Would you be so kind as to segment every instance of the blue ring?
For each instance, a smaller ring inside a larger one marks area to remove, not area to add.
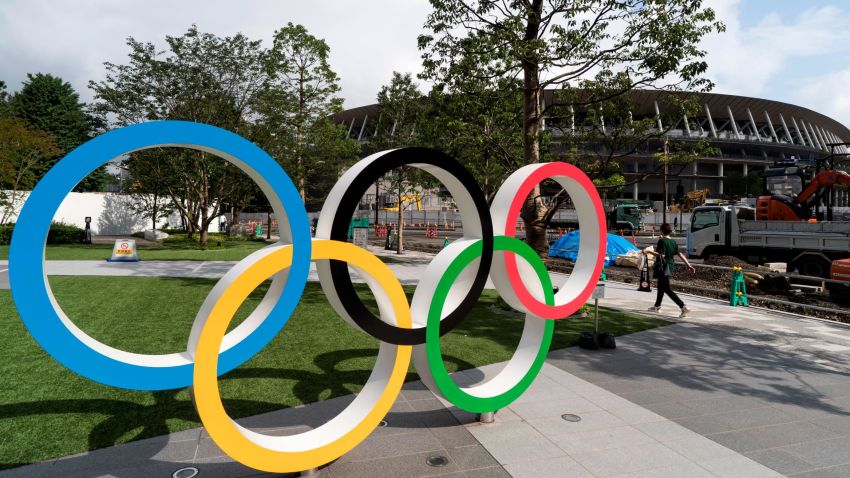
[[[266,195],[271,191],[277,195],[290,226],[296,252],[281,295],[266,319],[248,336],[219,356],[218,375],[228,372],[248,360],[270,342],[286,323],[299,301],[307,281],[310,265],[311,238],[309,221],[300,195],[291,180],[274,159],[259,147],[238,135],[210,125],[180,121],[157,121],[123,127],[94,138],[74,150],[56,164],[35,187],[23,207],[14,230],[9,253],[9,275],[13,299],[26,328],[44,350],[64,366],[85,377],[112,386],[138,390],[164,390],[184,387],[192,384],[193,364],[162,366],[147,366],[122,362],[97,352],[82,342],[66,328],[54,308],[44,269],[45,244],[52,218],[66,196],[87,174],[108,161],[129,152],[160,146],[180,146],[203,150],[235,158],[245,164],[237,167],[251,169],[266,181]]]

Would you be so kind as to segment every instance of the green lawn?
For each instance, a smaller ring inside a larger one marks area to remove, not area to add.
[[[100,385],[72,373],[48,357],[29,336],[18,317],[8,291],[0,291],[0,439],[0,470],[56,457],[199,426],[199,421],[186,389],[160,392],[136,392]],[[219,380],[226,407],[233,417],[245,416],[357,392],[370,374],[377,351],[378,341],[353,329],[332,312],[318,284],[310,283],[292,319],[271,344],[241,367]],[[183,351],[194,315],[215,281],[194,279],[105,277],[50,277],[50,281],[59,304],[80,327],[95,338],[122,349],[140,353],[165,353]],[[509,359],[517,344],[523,318],[493,314],[489,309],[497,295],[487,292],[471,316],[442,340],[447,367],[453,371]],[[667,324],[659,320],[606,310],[601,315],[601,327],[621,335]],[[580,331],[590,329],[589,321],[557,321],[553,349],[575,345]],[[244,305],[238,317],[244,318],[262,296],[264,285]],[[407,379],[417,380],[412,366]]]
[[[238,261],[268,244],[261,241],[210,241],[208,248],[202,251],[196,244],[186,241],[167,241],[159,246],[147,246],[141,245],[137,247],[137,252],[141,260],[179,260],[202,261]],[[111,257],[113,246],[106,244],[69,244],[55,245],[51,244],[46,247],[46,260],[105,260]],[[9,245],[0,245],[0,260],[8,260]],[[384,263],[400,263],[405,261],[389,256],[378,256]]]
[[[211,234],[207,249],[201,250],[197,242],[187,240],[180,236],[172,237],[156,246],[138,246],[137,252],[141,260],[186,260],[209,261],[237,261],[268,244],[262,241],[234,240],[228,240],[218,235]],[[46,260],[105,260],[111,257],[113,244],[62,244],[58,245],[52,244],[46,247]],[[8,260],[9,246],[4,244],[0,249],[0,260]]]

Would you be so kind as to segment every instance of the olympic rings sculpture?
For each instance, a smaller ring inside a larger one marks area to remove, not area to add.
[[[319,217],[315,239],[311,238],[308,217],[293,182],[267,153],[240,136],[209,125],[178,121],[157,121],[122,127],[88,141],[59,161],[35,187],[21,211],[10,245],[9,268],[12,296],[24,324],[41,347],[64,366],[85,377],[112,386],[138,390],[165,390],[193,385],[196,409],[210,436],[225,453],[245,465],[268,472],[296,472],[322,466],[344,455],[368,436],[388,412],[401,389],[411,358],[422,381],[435,393],[469,412],[484,413],[508,406],[531,385],[547,356],[554,329],[554,321],[571,315],[589,298],[602,268],[607,234],[601,201],[590,179],[576,167],[562,162],[527,165],[509,176],[489,207],[474,177],[459,162],[437,151],[423,148],[404,148],[372,154],[346,171],[332,189]],[[44,246],[52,216],[70,190],[91,171],[115,157],[135,151],[162,146],[178,146],[209,152],[231,162],[249,175],[268,198],[280,226],[280,241],[253,253],[235,265],[214,286],[195,317],[185,353],[161,355],[137,354],[115,349],[90,337],[67,317],[54,299],[44,269]],[[244,363],[263,348],[282,329],[298,303],[315,260],[320,283],[333,309],[354,327],[381,340],[376,364],[364,388],[343,412],[319,428],[293,436],[268,436],[243,428],[228,416],[219,396],[218,377]],[[366,189],[382,175],[402,165],[419,168],[433,175],[445,185],[460,209],[465,234],[438,253],[421,276],[409,305],[398,279],[385,264],[369,252],[346,242],[347,228],[355,208]],[[489,279],[506,302],[527,316],[517,351],[499,374],[484,383],[469,387],[458,387],[447,371],[440,352],[440,337],[458,325],[477,302]],[[545,264],[527,244],[513,237],[519,212],[531,189],[549,177],[566,189],[576,206],[581,227],[580,248],[574,271],[555,294]],[[270,276],[273,280],[262,302],[238,327],[226,332],[234,314],[250,293]],[[380,313],[376,316],[358,299],[347,267],[352,266],[372,289]]]

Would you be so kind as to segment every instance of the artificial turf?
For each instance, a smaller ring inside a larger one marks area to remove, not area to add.
[[[20,321],[7,289],[0,291],[0,405],[0,470],[48,459],[199,426],[199,421],[186,389],[156,392],[129,391],[99,384],[72,373],[49,357],[33,340]],[[294,316],[270,344],[249,361],[220,379],[220,387],[226,408],[233,417],[247,416],[357,392],[367,380],[377,353],[378,341],[352,328],[331,310],[318,284],[309,283]],[[195,314],[215,281],[200,279],[113,277],[50,277],[58,303],[82,330],[100,341],[127,351],[142,353],[168,353],[183,351]],[[498,296],[487,290],[470,316],[442,340],[442,351],[450,372],[509,359],[518,341],[524,320],[521,316],[494,314],[491,309]],[[660,320],[609,310],[600,311],[600,328],[622,335],[667,324]],[[591,328],[590,319],[557,322],[552,350],[577,344],[579,332]],[[264,284],[244,303],[233,326],[258,304],[266,288]],[[408,380],[418,379],[411,365]],[[369,292],[363,287],[359,291],[365,297]]]

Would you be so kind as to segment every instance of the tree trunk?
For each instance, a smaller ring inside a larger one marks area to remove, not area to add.
[[[206,249],[208,244],[208,226],[210,221],[209,217],[210,201],[210,190],[209,171],[206,166],[207,156],[202,151],[201,156],[204,167],[202,168],[200,197],[198,203],[200,222],[199,226],[200,231],[199,244],[202,249]]]
[[[403,180],[400,179],[397,192],[398,206],[398,221],[396,249],[397,254],[403,254],[403,206],[402,202],[403,192]]]
[[[235,225],[239,225],[239,219],[240,209],[235,207],[231,207],[231,215],[230,224],[229,228],[231,228]]]
[[[302,142],[303,139],[300,127],[296,127],[296,146],[295,148],[297,156],[297,175],[298,187],[302,201],[302,203],[306,204],[305,179],[305,174],[303,161]]]
[[[158,199],[159,197],[157,193],[153,194],[152,218],[152,230],[156,230],[158,210]]]
[[[528,46],[522,59],[523,75],[523,139],[524,161],[526,165],[540,162],[539,138],[541,115],[541,91],[539,73],[539,58],[532,45],[536,40],[539,33],[543,0],[534,0],[530,6],[524,40]],[[545,219],[546,209],[540,197],[540,186],[536,185],[524,204],[520,216],[525,223],[526,235],[526,242],[537,251],[541,253],[548,250]]]
[[[208,233],[209,223],[212,220],[208,217],[209,213],[207,208],[203,208],[201,211],[201,224],[199,238],[199,242],[201,249],[206,249],[208,244]]]

